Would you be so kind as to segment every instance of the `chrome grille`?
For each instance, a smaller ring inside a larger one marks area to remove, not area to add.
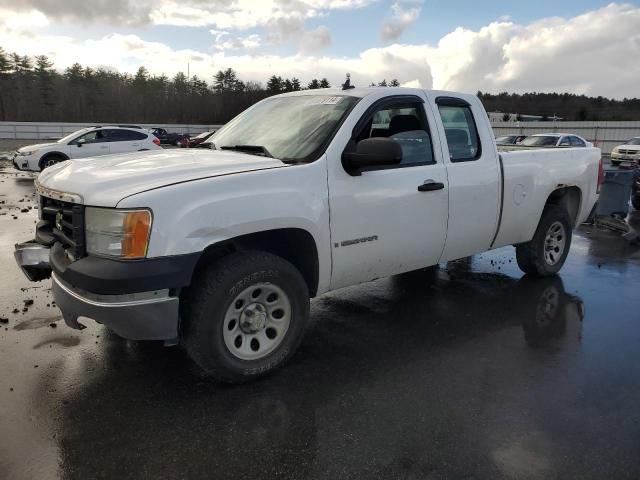
[[[84,257],[86,253],[84,235],[84,206],[40,196],[41,220],[38,225],[38,231],[41,235],[54,237],[51,239],[61,243],[65,250],[69,250],[75,259]]]

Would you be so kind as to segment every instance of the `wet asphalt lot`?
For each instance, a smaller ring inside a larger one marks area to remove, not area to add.
[[[0,173],[0,319],[0,404],[0,479],[98,478],[363,479],[640,478],[640,249],[631,247],[615,233],[582,228],[575,237],[570,256],[559,278],[542,280],[522,278],[509,247],[443,266],[434,278],[425,273],[378,281],[329,294],[312,302],[312,324],[299,352],[285,369],[262,381],[232,388],[207,381],[178,348],[165,348],[161,344],[126,342],[90,321],[82,332],[66,328],[50,298],[49,283],[29,284],[12,259],[13,243],[31,238],[36,215],[32,178],[5,167]]]

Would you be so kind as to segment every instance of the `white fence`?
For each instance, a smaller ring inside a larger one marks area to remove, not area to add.
[[[98,125],[117,125],[117,123],[49,123],[27,122],[0,122],[0,139],[58,139],[82,128]],[[165,128],[168,132],[186,133],[192,135],[196,135],[205,131],[215,130],[222,125],[196,125],[174,124],[134,124],[137,126],[150,129],[156,127]]]
[[[635,136],[640,136],[640,121],[632,122],[492,122],[492,127],[496,136],[512,134],[521,134],[526,135],[549,132],[563,132],[574,133],[583,137],[602,149],[603,153],[609,154],[615,146]],[[96,125],[88,123],[49,123],[27,122],[0,122],[0,139],[58,139],[81,128]],[[218,129],[221,125],[150,124],[136,124],[144,128],[162,127],[171,132],[186,133],[195,135],[205,131]]]
[[[634,137],[640,136],[640,121],[600,122],[556,122],[549,121],[545,122],[491,122],[496,137],[504,135],[514,134],[529,135],[539,133],[555,133],[564,132],[577,134],[602,149],[602,153],[609,154],[614,147]]]

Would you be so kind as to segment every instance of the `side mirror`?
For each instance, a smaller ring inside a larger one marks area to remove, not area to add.
[[[348,173],[355,176],[360,175],[360,171],[365,168],[369,167],[390,166],[400,164],[402,160],[402,147],[398,142],[390,138],[378,137],[361,140],[356,144],[355,151],[345,151],[342,155],[342,162],[343,166]]]
[[[82,147],[86,142],[86,139],[84,138],[80,138],[82,139],[77,140],[76,144],[78,147]]]

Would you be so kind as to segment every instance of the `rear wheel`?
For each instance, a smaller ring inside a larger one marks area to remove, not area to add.
[[[516,246],[516,256],[518,265],[523,272],[533,275],[542,276],[548,276],[557,273],[562,267],[570,249],[572,234],[572,225],[568,214],[564,208],[552,205],[545,208],[541,220],[531,241]]]
[[[40,170],[42,171],[47,168],[61,162],[66,160],[66,159],[58,155],[51,155],[42,159],[39,163]]]
[[[182,340],[189,354],[200,367],[216,379],[230,383],[242,383],[266,375],[284,364],[294,353],[301,341],[309,319],[309,293],[304,279],[297,269],[284,259],[268,253],[252,251],[234,253],[215,262],[199,274],[183,297]]]

